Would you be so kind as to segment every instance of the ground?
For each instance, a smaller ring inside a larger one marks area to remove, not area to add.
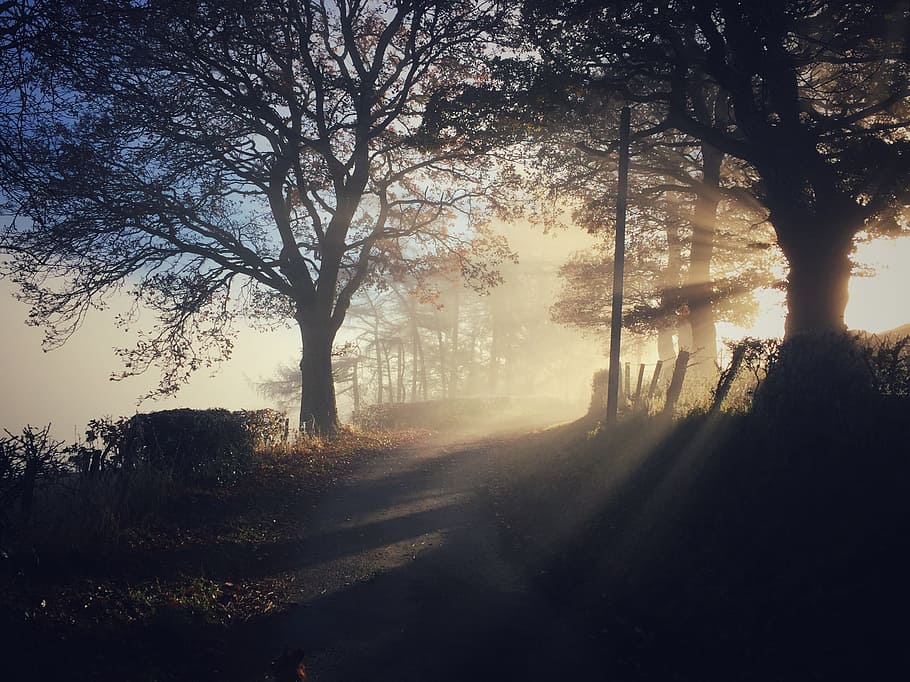
[[[10,660],[22,679],[66,677],[71,680],[236,680],[270,680],[271,662],[287,650],[304,649],[311,679],[352,681],[386,675],[398,680],[445,680],[481,676],[491,680],[566,668],[564,657],[579,648],[573,633],[552,614],[521,566],[504,552],[504,521],[495,514],[494,484],[512,445],[528,432],[548,424],[538,419],[518,419],[475,433],[399,435],[322,472],[309,471],[317,483],[287,480],[292,468],[278,466],[254,484],[228,493],[194,493],[175,501],[163,532],[153,532],[106,558],[64,553],[39,565],[4,566],[8,600],[1,616],[12,634]]]
[[[271,661],[302,649],[310,679],[318,682],[564,679],[768,681],[772,680],[893,680],[910,666],[904,640],[909,602],[906,493],[910,480],[905,421],[848,424],[851,438],[830,429],[782,436],[745,417],[702,415],[676,422],[634,417],[607,434],[585,420],[553,427],[545,420],[503,422],[485,432],[424,436],[370,449],[325,473],[322,489],[306,489],[276,468],[275,479],[232,499],[247,508],[235,529],[200,535],[221,540],[201,546],[194,534],[181,531],[164,552],[147,554],[146,576],[159,575],[155,583],[118,582],[110,565],[84,572],[108,577],[71,627],[38,628],[60,597],[35,589],[28,593],[32,620],[4,640],[32,672],[11,679],[263,682],[271,678]],[[127,588],[150,597],[152,618],[127,613],[121,629],[89,626],[97,605],[137,604],[119,596]],[[214,506],[210,515],[227,524],[226,508]],[[191,562],[206,562],[192,573]]]
[[[324,682],[376,679],[415,680],[513,679],[569,672],[588,655],[584,641],[562,620],[526,573],[527,568],[504,551],[504,535],[490,496],[490,485],[517,436],[501,434],[482,439],[439,437],[397,451],[363,466],[321,503],[310,524],[311,532],[301,547],[299,606],[248,635],[247,646],[249,669],[236,671],[236,680],[256,679],[256,664],[285,649],[304,649],[312,679]]]

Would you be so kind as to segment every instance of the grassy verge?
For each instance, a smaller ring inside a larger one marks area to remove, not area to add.
[[[364,460],[416,440],[416,431],[380,434],[348,433],[334,442],[308,441],[289,449],[260,453],[252,471],[231,486],[211,488],[159,488],[139,508],[134,504],[127,518],[84,520],[80,512],[56,509],[9,540],[0,562],[0,630],[10,634],[11,667],[29,671],[24,679],[158,680],[192,679],[193,661],[219,656],[220,634],[235,625],[289,608],[293,599],[295,549],[306,531],[306,518],[321,494]],[[183,651],[178,641],[193,633],[193,651]],[[164,633],[173,646],[161,646]],[[155,659],[171,659],[158,666]],[[142,659],[141,671],[134,663]]]
[[[910,435],[905,417],[877,409],[788,424],[765,416],[697,415],[671,425],[642,419],[605,434],[580,423],[528,438],[490,491],[507,550],[573,628],[591,642],[600,677],[628,680],[890,680],[910,662],[902,640],[910,597],[910,555],[906,540],[910,527],[910,463],[906,455]]]

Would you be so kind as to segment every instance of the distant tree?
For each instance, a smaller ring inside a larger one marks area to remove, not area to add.
[[[690,351],[696,368],[707,376],[714,373],[716,358],[716,321],[745,321],[754,289],[772,285],[770,229],[759,231],[753,225],[764,222],[765,214],[740,200],[739,169],[735,163],[721,164],[722,158],[678,135],[663,134],[635,144],[628,200],[628,230],[626,242],[624,325],[638,333],[657,334],[659,356],[665,361],[675,356],[672,337],[677,334],[679,348]],[[600,238],[594,251],[577,255],[561,269],[565,287],[553,310],[555,320],[601,331],[609,328],[613,253],[613,221],[616,192],[616,156],[574,140],[591,140],[592,134],[609,135],[608,131],[581,124],[568,138],[569,145],[555,140],[545,165],[549,180],[541,179],[537,185],[557,188],[563,200],[574,208],[573,221]]]
[[[755,173],[749,192],[766,207],[788,265],[786,335],[843,330],[854,237],[861,231],[884,234],[908,229],[900,208],[910,197],[910,141],[905,133],[910,117],[907,31],[910,10],[904,2],[797,0],[736,2],[721,0],[610,2],[529,0],[525,5],[525,25],[544,62],[561,78],[575,80],[599,92],[608,91],[647,108],[651,119],[638,133],[643,136],[674,129],[723,153],[743,160]],[[717,92],[729,106],[720,118],[704,116],[704,89]]]
[[[710,144],[662,125],[652,125],[663,113],[662,105],[658,102],[637,105],[630,186],[630,238],[638,238],[637,245],[627,244],[629,259],[637,259],[653,272],[648,288],[639,292],[652,300],[639,311],[650,309],[663,359],[673,357],[672,335],[678,334],[680,347],[691,352],[697,371],[715,372],[717,337],[715,324],[718,310],[729,311],[730,305],[717,300],[734,289],[718,275],[759,256],[756,245],[763,242],[767,251],[773,247],[766,235],[741,238],[741,248],[731,248],[732,227],[742,231],[742,217],[747,215],[754,225],[763,223],[767,213],[743,186],[754,175],[742,161],[724,154]],[[616,192],[618,116],[623,94],[595,82],[580,68],[574,69],[547,58],[551,52],[532,41],[516,54],[539,54],[543,59],[493,59],[490,80],[433,102],[427,131],[458,130],[481,141],[495,140],[507,149],[499,153],[503,179],[515,193],[514,206],[545,226],[561,221],[571,207],[573,222],[611,242]],[[705,79],[691,88],[699,115],[707,126],[723,121],[727,115],[726,95]],[[584,307],[583,293],[566,291],[573,303]],[[560,320],[570,310],[558,305],[554,311]],[[592,281],[586,290],[603,289],[606,283]],[[718,211],[723,209],[726,225],[719,223]],[[644,248],[648,253],[640,259],[635,249]],[[603,271],[607,286],[612,273]],[[535,26],[525,32],[535,38]],[[643,280],[633,283],[641,289]]]
[[[15,220],[0,234],[0,250],[11,255],[4,268],[20,286],[34,323],[47,326],[49,344],[62,343],[109,292],[130,286],[137,301],[158,311],[157,327],[124,355],[126,377],[157,363],[164,370],[158,392],[171,393],[194,370],[231,353],[231,321],[238,315],[297,322],[302,340],[300,425],[309,432],[333,433],[338,425],[331,361],[332,344],[356,291],[371,277],[384,276],[424,253],[459,251],[468,262],[466,230],[447,228],[457,213],[472,214],[482,206],[484,149],[454,138],[429,149],[414,137],[428,99],[439,89],[454,90],[484,75],[484,47],[504,12],[497,0],[284,0],[165,2],[35,0],[31,45],[25,59],[30,82],[11,114],[7,97],[4,120],[15,120],[15,135],[6,137],[0,157],[0,189]],[[490,243],[482,256],[489,262],[504,254],[501,243]],[[12,51],[4,52],[4,67],[15,69]]]

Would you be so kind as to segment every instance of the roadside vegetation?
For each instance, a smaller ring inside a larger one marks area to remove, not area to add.
[[[0,559],[0,625],[12,654],[4,665],[28,679],[61,676],[73,679],[191,679],[194,674],[210,674],[230,642],[230,632],[247,622],[291,608],[297,591],[294,572],[295,549],[306,531],[306,518],[320,496],[360,462],[418,439],[418,431],[368,433],[346,429],[331,441],[312,437],[283,442],[284,419],[264,419],[276,414],[181,410],[139,415],[129,420],[93,422],[84,443],[68,446],[53,441],[46,427],[3,438],[3,530]],[[37,457],[38,473],[26,501],[23,476]],[[129,444],[141,426],[146,430],[141,445]],[[55,642],[53,656],[46,653],[50,642]]]
[[[906,542],[910,526],[906,491],[910,482],[910,463],[907,459],[910,363],[906,341],[854,340],[834,336],[807,349],[794,342],[775,350],[758,369],[763,382],[743,391],[725,410],[698,409],[672,423],[647,413],[629,416],[612,429],[602,428],[596,416],[528,437],[501,469],[489,492],[509,554],[566,619],[587,634],[605,667],[601,677],[631,680],[790,680],[889,679],[906,664],[906,650],[898,640],[910,600],[906,579],[910,566]],[[821,371],[836,356],[843,367],[851,357],[852,373]]]

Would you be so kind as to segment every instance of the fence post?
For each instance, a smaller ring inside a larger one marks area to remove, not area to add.
[[[663,360],[658,360],[655,367],[650,383],[646,399],[647,405],[652,403],[658,384],[660,377],[663,364]]]
[[[668,388],[666,401],[662,413],[665,417],[672,417],[675,407],[680,395],[684,380],[690,355],[688,351],[684,350],[680,350],[677,356],[675,365],[669,388]]]
[[[633,409],[634,411],[638,411],[641,406],[641,395],[644,376],[645,368],[645,364],[641,363],[639,369],[635,394],[634,398]]]
[[[717,386],[714,392],[714,396],[710,411],[712,413],[719,411],[722,403],[728,394],[743,362],[746,349],[745,345],[737,345],[733,350],[730,365],[722,372]]]

